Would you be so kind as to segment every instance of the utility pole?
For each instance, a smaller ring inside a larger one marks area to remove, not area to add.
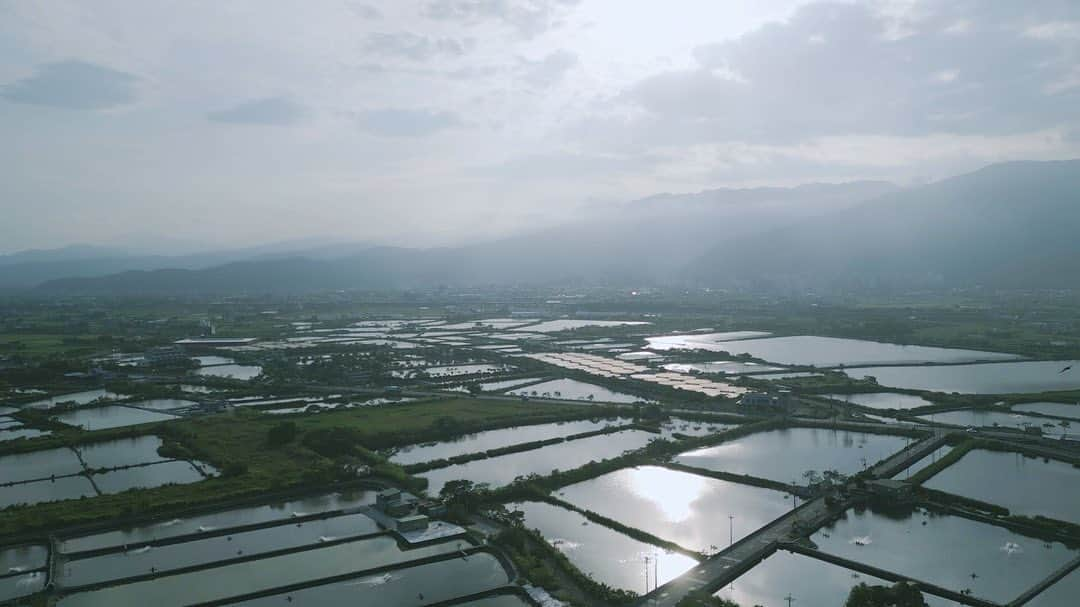
[[[644,565],[645,587],[645,593],[648,594],[649,590],[649,586],[648,567],[650,559],[649,555],[644,555]]]
[[[654,589],[658,588],[659,583],[658,572],[659,557],[659,553],[655,553],[654,556],[654,578],[653,576]]]
[[[796,601],[796,600],[790,593],[782,600],[784,600],[788,603],[788,607],[791,607],[792,603]]]
[[[733,545],[733,523],[734,515],[729,515],[729,547]]]

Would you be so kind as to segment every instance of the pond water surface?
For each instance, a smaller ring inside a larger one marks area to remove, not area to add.
[[[1073,404],[1046,402],[1037,402],[1035,403],[1026,403],[1014,405],[1011,409],[1021,412],[1031,412],[1068,418],[1080,421],[1080,404]]]
[[[686,452],[675,458],[675,462],[695,467],[738,474],[746,474],[777,481],[804,484],[803,473],[809,471],[835,470],[843,474],[852,474],[904,448],[909,443],[906,437],[814,428],[790,428],[752,434],[712,447]]]
[[[163,444],[159,437],[152,435],[145,435],[127,439],[120,439],[104,442],[80,445],[77,447],[84,462],[91,469],[114,468],[163,461],[167,458],[158,455],[158,450]]]
[[[0,483],[19,482],[81,473],[83,468],[77,456],[70,448],[55,448],[51,449],[1,456],[0,461]]]
[[[632,403],[647,400],[641,397],[613,391],[601,386],[591,384],[571,379],[557,379],[529,386],[508,392],[513,395],[597,402]]]
[[[99,399],[109,399],[114,400],[124,398],[124,395],[110,392],[104,389],[96,389],[87,391],[65,394],[52,397],[28,403],[26,407],[45,409],[51,408],[62,403],[72,403],[76,405],[84,405],[95,401]]]
[[[402,447],[390,457],[390,461],[401,465],[405,465],[485,451],[491,449],[593,431],[610,426],[631,423],[630,419],[608,419],[606,420],[585,420],[514,427],[488,431],[463,436],[456,439],[433,444],[417,445]]]
[[[1070,574],[1025,604],[1025,607],[1075,607],[1077,600],[1080,595],[1080,569]]]
[[[1009,509],[1011,513],[1030,516],[1039,515],[1080,524],[1080,469],[1060,461],[1028,457],[1021,454],[977,449],[967,453],[958,461],[924,482],[927,487],[1003,506]]]
[[[1052,434],[1058,426],[1058,422],[1052,419],[1028,416],[1007,412],[972,409],[936,413],[931,415],[921,415],[919,419],[958,426],[989,427],[997,426],[1001,427],[1022,429],[1028,426],[1043,427],[1046,434]]]
[[[934,405],[934,403],[919,396],[899,393],[883,392],[879,393],[845,394],[823,394],[824,397],[851,403],[875,409],[890,409],[905,410]]]
[[[170,461],[160,463],[121,469],[93,475],[94,482],[100,491],[104,494],[118,493],[136,488],[151,488],[171,484],[188,484],[198,482],[204,479],[201,473],[191,464],[185,461]]]
[[[418,475],[429,479],[428,494],[437,496],[443,485],[450,480],[465,479],[478,483],[487,483],[495,487],[511,483],[517,477],[531,474],[548,475],[554,470],[571,470],[592,461],[600,461],[616,457],[629,450],[635,450],[645,446],[658,435],[639,430],[626,430],[618,432],[560,443],[533,450],[479,460],[429,471]]]
[[[32,504],[85,497],[95,497],[97,493],[86,476],[68,476],[51,480],[44,480],[14,485],[0,488],[0,509],[16,504]]]
[[[1004,604],[1078,555],[1059,543],[1049,543],[1015,533],[1006,529],[950,515],[936,515],[921,511],[911,514],[888,514],[865,511],[850,511],[838,522],[815,533],[811,538],[822,551],[858,561],[957,591],[970,589],[974,595]]]
[[[556,497],[585,510],[589,510],[692,550],[703,551],[726,548],[731,540],[738,540],[790,510],[793,505],[790,496],[778,491],[734,483],[654,466],[623,469],[565,487],[557,492]]]
[[[1004,363],[938,366],[874,367],[846,370],[849,376],[856,378],[874,376],[880,385],[909,389],[952,393],[987,394],[1032,393],[1047,391],[1080,389],[1080,373],[1059,373],[1065,366],[1075,364],[1080,369],[1080,361],[1024,361]]]
[[[28,544],[0,549],[0,576],[45,567],[48,557],[48,547],[42,544]]]
[[[782,370],[782,368],[755,363],[734,361],[716,361],[714,362],[680,363],[671,363],[661,366],[666,370],[684,373],[712,373],[733,374],[756,373]]]
[[[645,575],[647,571],[649,588],[654,587],[657,576],[661,585],[677,577],[698,563],[693,558],[636,540],[617,531],[592,522],[576,512],[543,502],[523,502],[506,505],[508,510],[518,510],[525,514],[524,524],[528,528],[538,530],[550,544],[565,554],[570,561],[585,574],[613,587],[643,593],[646,587]],[[645,557],[649,557],[649,566],[645,567]]]
[[[42,572],[34,572],[10,577],[0,578],[0,601],[5,601],[29,595],[39,591],[43,589],[46,581],[46,575]]]
[[[249,380],[258,376],[262,371],[262,367],[255,365],[245,365],[230,364],[208,367],[204,367],[200,368],[195,371],[195,375],[244,380]]]
[[[173,415],[116,405],[110,406],[77,409],[59,414],[54,418],[60,422],[87,430],[97,430],[156,422],[176,420],[180,418]]]
[[[731,346],[727,344],[733,341],[754,338],[767,337],[771,333],[758,331],[731,331],[733,332],[678,334],[650,337],[646,338],[649,349],[659,351],[680,350],[727,351]]]

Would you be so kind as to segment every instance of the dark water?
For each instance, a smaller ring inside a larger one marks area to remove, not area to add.
[[[918,396],[899,393],[881,392],[879,393],[847,394],[827,394],[823,396],[837,400],[848,402],[876,409],[890,409],[905,410],[934,405],[935,404]]]
[[[67,448],[58,448],[19,454],[0,456],[0,483],[16,482],[61,476],[81,473],[84,469],[73,451]]]
[[[243,380],[249,380],[258,376],[262,371],[261,366],[228,364],[201,368],[195,371],[195,375],[218,377]]]
[[[42,431],[30,428],[20,428],[0,431],[0,442],[15,440],[20,438],[29,439],[51,434],[51,431]]]
[[[742,606],[759,605],[763,607],[787,607],[786,597],[791,596],[795,605],[807,605],[815,607],[842,607],[852,587],[861,583],[891,586],[889,582],[806,556],[779,551],[740,577],[733,583],[717,592],[714,596],[733,601]],[[932,607],[943,607],[957,605],[953,602],[925,595],[926,602]]]
[[[284,521],[297,516],[344,509],[374,503],[374,492],[365,490],[355,490],[343,493],[337,493],[214,513],[183,519],[173,519],[122,530],[111,531],[93,535],[64,539],[60,546],[62,552],[71,553],[127,544],[138,544],[160,539],[179,537],[204,531],[274,521]]]
[[[110,406],[78,409],[62,413],[54,417],[56,421],[88,430],[97,430],[180,419],[177,416],[117,405]]]
[[[378,532],[378,528],[373,520],[361,514],[355,514],[302,523],[290,524],[175,544],[142,548],[90,558],[67,561],[60,571],[60,584],[71,587],[165,571],[288,548],[316,544],[327,541]]]
[[[38,568],[45,566],[48,556],[48,550],[45,545],[37,544],[30,544],[0,549],[0,576]]]
[[[623,469],[563,488],[556,496],[582,509],[590,510],[694,551],[708,551],[727,547],[731,538],[736,541],[792,509],[792,499],[782,492],[734,483],[654,466]]]
[[[1060,429],[1055,420],[997,411],[977,410],[968,410],[952,411],[920,416],[923,420],[959,426],[988,427],[998,427],[1022,429],[1028,426],[1041,427],[1047,434],[1051,434]]]
[[[642,448],[658,436],[641,430],[628,430],[566,442],[533,450],[480,460],[430,471],[419,475],[429,479],[428,493],[436,496],[447,481],[458,479],[466,479],[479,483],[488,483],[495,487],[509,484],[517,477],[535,473],[542,475],[550,474],[554,469],[567,470],[576,468],[592,460],[604,460],[619,456],[626,451]]]
[[[638,541],[612,529],[590,522],[583,516],[575,512],[543,502],[508,503],[507,509],[525,512],[525,527],[539,530],[548,542],[564,553],[578,569],[597,580],[614,587],[644,593],[647,574],[649,587],[653,587],[657,578],[662,585],[695,566],[696,560],[684,555]],[[645,566],[646,556],[650,565]]]
[[[593,431],[609,426],[630,423],[629,419],[615,420],[607,419],[594,421],[587,420],[514,427],[477,433],[464,436],[454,440],[427,445],[416,445],[402,448],[389,459],[393,462],[404,465],[484,451],[495,448]]]
[[[706,469],[755,476],[779,481],[804,483],[803,474],[809,470],[817,471],[836,470],[847,475],[864,470],[864,464],[870,465],[904,448],[909,440],[903,437],[815,428],[791,428],[752,434],[717,446],[683,453],[674,459],[679,463]]]
[[[1032,412],[1069,418],[1080,421],[1080,405],[1074,404],[1043,402],[1026,403],[1013,406],[1013,410],[1021,412]]]
[[[504,595],[460,603],[455,604],[455,607],[532,607],[532,604],[519,597],[511,595]]]
[[[160,410],[168,410],[184,408],[194,406],[199,404],[193,401],[178,399],[152,399],[131,404],[137,406],[142,408]],[[189,388],[202,388],[198,386],[189,386]]]
[[[122,469],[94,475],[94,482],[103,494],[119,493],[134,488],[147,488],[156,487],[168,484],[188,484],[200,481],[205,478],[189,463],[185,461],[171,461],[143,466]]]
[[[81,392],[64,394],[32,402],[24,406],[28,407],[45,409],[50,408],[62,403],[73,403],[77,405],[82,405],[90,403],[100,399],[119,399],[125,396],[102,389],[97,389]]]
[[[147,435],[128,439],[124,439],[78,446],[77,448],[87,466],[92,469],[114,468],[162,461],[166,460],[156,452],[162,444],[161,438],[151,435]]]
[[[0,578],[0,601],[4,601],[32,594],[43,589],[46,581],[46,575],[41,572],[35,572],[22,575]]]
[[[1059,543],[1050,543],[1018,534],[1003,528],[948,515],[932,515],[921,511],[910,515],[887,515],[866,510],[849,512],[839,522],[814,534],[811,539],[824,551],[957,591],[969,589],[978,597],[1006,603],[1078,555]]]
[[[295,592],[237,603],[249,607],[277,606],[289,604],[285,598],[291,596],[294,604],[318,607],[335,607],[344,605],[397,607],[420,606],[481,592],[503,586],[511,580],[496,557],[486,553],[479,553],[471,556],[396,570],[343,582],[314,587]],[[523,605],[519,598],[510,597],[514,602],[499,601],[489,605]]]
[[[114,607],[122,605],[151,605],[155,607],[179,607],[362,570],[458,551],[463,542],[451,541],[402,552],[393,539],[385,536],[315,549],[188,573],[165,576],[151,580],[109,587],[99,590],[68,595],[56,603],[65,607]]]
[[[928,487],[1004,506],[1013,514],[1028,515],[1039,515],[1080,524],[1080,469],[1060,461],[1029,457],[1016,453],[981,450],[973,450],[965,455],[957,462],[923,483]]]
[[[1080,373],[1074,372],[1061,374],[1060,370],[1068,365],[1075,365],[1080,369],[1080,361],[1024,361],[993,364],[978,364],[945,366],[873,367],[846,370],[849,376],[857,378],[874,375],[880,385],[917,390],[979,394],[1033,393],[1058,390],[1080,389]]]
[[[0,509],[16,504],[32,504],[44,502],[57,501],[82,497],[93,497],[97,495],[90,481],[84,476],[70,476],[49,480],[44,480],[14,485],[0,488]]]

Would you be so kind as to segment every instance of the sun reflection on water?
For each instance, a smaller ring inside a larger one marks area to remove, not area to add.
[[[705,479],[699,476],[653,466],[648,466],[627,470],[623,480],[631,491],[637,496],[649,501],[658,508],[669,522],[680,522],[689,518],[693,510],[693,505],[704,493],[706,486]]]

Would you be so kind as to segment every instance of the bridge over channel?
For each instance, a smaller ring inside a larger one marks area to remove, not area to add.
[[[642,596],[634,603],[634,607],[674,607],[691,592],[700,591],[712,593],[728,584],[772,554],[782,545],[786,545],[826,524],[836,513],[828,507],[822,496],[805,503],[709,558],[680,576]],[[911,465],[945,444],[949,430],[936,430],[931,436],[911,445],[870,469],[870,473],[876,478],[887,478]],[[996,604],[984,602],[965,602],[976,607],[996,607]],[[951,593],[966,599],[977,600],[957,593]]]

